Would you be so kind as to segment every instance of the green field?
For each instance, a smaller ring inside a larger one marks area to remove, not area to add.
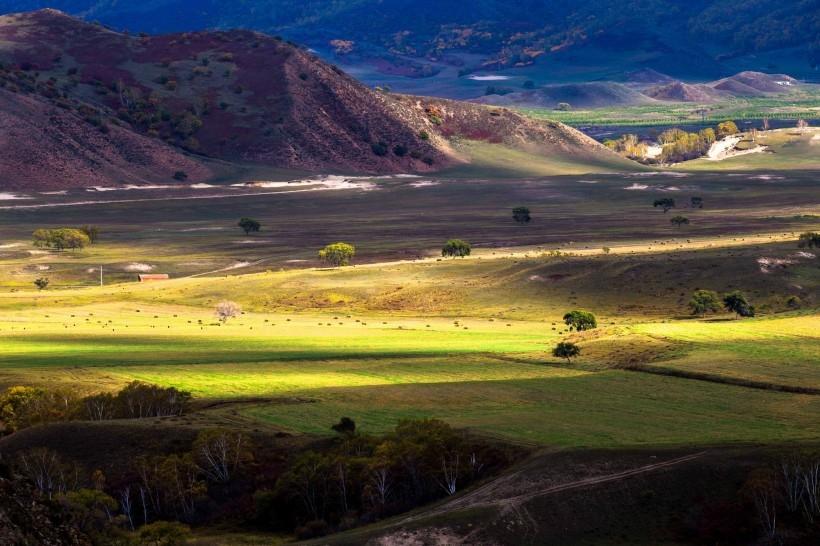
[[[780,97],[756,97],[740,98],[705,104],[673,102],[660,102],[649,105],[620,105],[615,107],[588,109],[576,109],[565,111],[543,108],[522,108],[523,112],[537,119],[548,119],[562,122],[572,126],[596,125],[615,126],[641,126],[708,123],[715,124],[728,119],[737,120],[758,120],[765,118],[784,120],[796,120],[800,119],[817,120],[820,116],[820,92],[813,85],[793,94]]]
[[[820,272],[815,254],[798,251],[797,235],[820,228],[817,172],[804,170],[750,173],[737,170],[680,173],[650,172],[563,175],[503,177],[525,159],[506,155],[439,177],[366,179],[367,188],[301,192],[273,190],[216,188],[217,196],[166,194],[161,190],[43,195],[2,203],[0,258],[0,387],[21,384],[69,387],[83,393],[113,390],[134,379],[190,390],[202,408],[212,401],[226,401],[231,411],[201,409],[203,419],[237,418],[245,425],[321,435],[342,415],[352,416],[364,431],[384,432],[406,417],[437,417],[485,435],[536,445],[608,446],[785,441],[818,438],[820,397],[727,384],[738,379],[778,387],[820,387]],[[699,287],[724,292],[741,288],[758,308],[758,318],[735,320],[727,313],[700,319],[689,316],[687,298]],[[103,231],[99,243],[81,251],[51,252],[30,245],[33,228],[95,224]],[[318,247],[336,240],[352,241],[359,248],[353,267],[328,269],[315,260]],[[569,309],[588,309],[598,316],[598,330],[570,333],[560,319]],[[456,260],[438,258],[438,248],[449,237],[461,237],[473,243],[473,256]],[[568,338],[582,346],[582,356],[571,363],[550,356],[553,345]],[[225,298],[239,303],[245,313],[220,325],[213,307]],[[260,219],[263,231],[246,236],[235,224],[242,215]],[[139,268],[172,275],[171,281],[137,284]],[[510,217],[511,207],[529,205],[534,221],[518,226]],[[669,215],[651,206],[658,196],[674,196],[679,206]],[[668,220],[674,213],[688,216],[691,224],[678,230]],[[52,281],[47,290],[36,292],[32,282],[43,275]],[[810,140],[793,153],[812,161]],[[477,157],[487,156],[479,144],[460,143]],[[704,198],[703,210],[688,206],[692,196]],[[699,380],[660,374],[665,372],[698,374]],[[797,311],[786,304],[792,295],[803,301]],[[652,366],[653,373],[632,370],[637,365]],[[104,286],[99,286],[99,265],[103,266]]]

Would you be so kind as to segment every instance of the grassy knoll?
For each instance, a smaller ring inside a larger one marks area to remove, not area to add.
[[[787,318],[745,320],[697,321],[654,324],[635,326],[634,330],[672,343],[681,344],[677,354],[660,362],[662,366],[684,370],[759,381],[804,387],[820,388],[820,316],[815,314],[798,314]]]

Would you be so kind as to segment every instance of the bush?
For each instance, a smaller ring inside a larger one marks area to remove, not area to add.
[[[179,181],[183,181],[187,179],[188,177],[187,173],[184,171],[179,170],[181,171],[176,171],[173,176],[174,179]]]
[[[378,156],[386,156],[388,153],[388,145],[383,142],[379,142],[371,144],[371,148],[373,153]]]
[[[441,255],[444,257],[462,257],[462,258],[471,254],[471,245],[465,241],[458,239],[449,239],[442,248]]]
[[[354,246],[350,244],[342,242],[336,242],[338,243],[329,244],[319,251],[318,255],[321,260],[326,262],[333,266],[347,266],[355,255],[356,250]]]
[[[515,221],[519,223],[527,223],[531,221],[530,210],[526,207],[520,206],[512,209],[512,214]]]

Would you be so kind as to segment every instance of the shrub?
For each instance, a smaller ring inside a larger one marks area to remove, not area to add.
[[[331,265],[336,267],[348,265],[355,254],[356,250],[354,246],[350,244],[342,242],[338,242],[327,245],[319,251],[318,255],[321,260],[326,262]]]
[[[512,215],[515,221],[522,224],[530,222],[531,220],[530,210],[527,207],[521,206],[512,209]]]
[[[449,239],[442,248],[441,255],[444,257],[462,257],[462,258],[471,254],[471,245],[465,241],[458,239]]]
[[[371,144],[371,148],[373,153],[378,156],[386,156],[388,152],[388,147],[386,143],[382,142],[379,142]]]

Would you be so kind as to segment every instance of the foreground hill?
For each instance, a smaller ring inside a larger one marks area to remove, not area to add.
[[[371,173],[423,172],[443,169],[469,160],[451,148],[447,138],[458,137],[508,145],[543,155],[570,156],[580,161],[611,157],[603,147],[566,126],[534,122],[511,112],[433,99],[402,97],[368,88],[296,45],[262,34],[245,31],[191,33],[152,37],[118,33],[50,10],[0,17],[0,84],[5,90],[0,98],[0,114],[11,129],[1,148],[0,185],[6,188],[39,188],[169,179],[172,175],[193,181],[207,179],[217,168],[205,158],[302,170]],[[25,159],[31,142],[44,142],[31,161]]]

